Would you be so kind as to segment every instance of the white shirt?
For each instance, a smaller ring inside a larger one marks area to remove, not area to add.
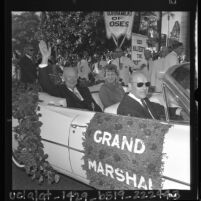
[[[30,55],[26,54],[24,55],[29,58],[31,61],[32,59],[32,57]]]
[[[48,64],[39,64],[39,68],[44,68],[48,66]]]
[[[137,98],[136,96],[131,93],[129,93],[128,96],[129,96],[138,102],[143,106],[142,101],[141,103],[141,99]]]
[[[83,98],[76,87],[75,87],[73,91],[72,89],[67,87],[69,90],[75,94],[76,94],[80,97],[77,97],[81,99],[81,101],[85,100]]]

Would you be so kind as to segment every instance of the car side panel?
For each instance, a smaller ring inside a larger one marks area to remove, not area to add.
[[[84,148],[82,144],[83,142],[84,135],[90,121],[93,117],[96,114],[93,112],[81,112],[80,114],[76,116],[76,117],[73,121],[70,128],[69,145],[70,149],[69,150],[70,156],[70,160],[73,172],[76,176],[80,177],[81,180],[88,183],[88,182],[85,170],[82,169],[82,165],[84,165],[84,160],[82,159],[84,155]]]
[[[163,175],[183,182],[190,184],[190,126],[184,125],[179,125],[175,124],[170,128],[168,133],[165,136],[163,149],[163,153],[166,154],[163,159],[165,164],[164,167]],[[165,187],[169,187],[166,182]]]
[[[40,120],[43,124],[41,127],[41,136],[43,140],[44,148],[44,152],[48,154],[48,161],[53,165],[55,169],[64,174],[68,171],[72,172],[72,169],[70,165],[69,154],[68,139],[69,141],[69,130],[72,120],[75,117],[71,115],[62,114],[64,113],[59,112],[60,108],[58,107],[50,106],[46,106],[40,105],[40,112],[42,115],[40,119]],[[61,108],[62,110],[66,110],[66,108]]]

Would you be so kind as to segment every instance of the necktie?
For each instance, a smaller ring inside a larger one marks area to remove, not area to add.
[[[82,99],[79,93],[75,90],[73,92],[81,101]]]
[[[152,119],[156,119],[155,118],[151,111],[148,107],[146,102],[145,99],[141,99],[142,104],[144,108],[148,111],[152,118]]]

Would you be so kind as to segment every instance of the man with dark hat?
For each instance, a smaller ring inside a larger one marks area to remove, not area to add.
[[[34,49],[32,45],[27,45],[24,50],[24,55],[20,60],[18,64],[19,64],[20,68],[20,72],[21,76],[20,80],[25,83],[32,83],[36,82],[37,78],[37,67],[33,59],[34,53]]]

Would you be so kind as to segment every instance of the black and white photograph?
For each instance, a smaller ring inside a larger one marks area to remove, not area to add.
[[[199,160],[191,158],[197,146],[191,143],[197,141],[198,111],[198,103],[193,94],[198,87],[198,54],[197,50],[198,36],[197,32],[198,16],[197,11],[168,9],[147,11],[142,9],[138,10],[133,7],[127,10],[116,9],[96,11],[78,10],[23,10],[10,10],[11,32],[10,36],[11,50],[10,67],[11,111],[10,122],[11,130],[10,134],[11,146],[9,151],[10,169],[8,175],[11,181],[10,192],[7,196],[11,200],[18,199],[33,200],[34,196],[31,190],[46,190],[41,200],[50,200],[51,190],[59,190],[58,199],[69,200],[69,191],[80,191],[80,200],[87,200],[87,192],[98,191],[100,196],[93,200],[100,200],[101,190],[107,191],[105,199],[116,200],[143,199],[141,191],[145,199],[154,198],[178,200],[182,198],[182,191],[191,192],[195,187],[196,182],[192,176],[192,170],[197,171],[194,160]]]

